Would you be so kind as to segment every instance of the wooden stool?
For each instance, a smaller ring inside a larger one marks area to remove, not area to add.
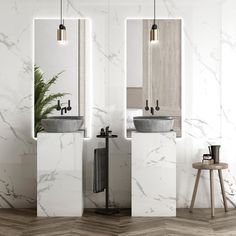
[[[214,170],[218,170],[219,177],[221,188],[222,195],[224,204],[224,209],[226,213],[228,211],[227,206],[226,198],[225,193],[223,180],[222,173],[222,169],[226,169],[228,168],[228,164],[227,163],[211,164],[207,164],[200,162],[196,163],[193,163],[192,166],[194,169],[198,169],[198,170],[194,187],[191,204],[190,208],[190,212],[192,212],[196,196],[198,186],[201,172],[201,170],[209,170],[210,174],[210,186],[211,204],[211,216],[214,217],[214,177],[213,172]]]

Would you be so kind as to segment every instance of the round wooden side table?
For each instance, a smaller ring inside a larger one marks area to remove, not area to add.
[[[215,203],[214,192],[214,175],[213,171],[216,170],[218,170],[218,172],[220,183],[223,200],[225,213],[226,212],[228,211],[225,193],[224,184],[222,174],[222,170],[228,168],[228,164],[226,163],[212,164],[208,164],[200,162],[196,162],[198,163],[193,163],[192,166],[193,168],[198,170],[195,182],[192,198],[190,209],[190,212],[194,211],[193,210],[195,200],[199,182],[201,171],[202,170],[209,170],[210,174],[210,189],[211,209],[211,216],[214,217],[214,207]]]

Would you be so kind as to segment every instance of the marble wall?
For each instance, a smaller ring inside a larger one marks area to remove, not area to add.
[[[131,215],[137,217],[144,216],[151,217],[156,216],[161,217],[172,216],[176,216],[176,132],[156,133],[144,133],[132,132],[131,162],[132,164],[131,171],[132,175],[131,210]]]
[[[234,103],[234,69],[236,37],[235,18],[236,4],[235,0],[201,0],[197,1],[181,0],[157,0],[157,18],[183,18],[183,56],[182,60],[183,96],[182,104],[183,108],[183,133],[182,138],[177,140],[177,207],[187,207],[190,203],[194,180],[196,173],[191,167],[192,162],[200,160],[203,152],[207,152],[207,144],[212,143],[222,143],[221,160],[229,163],[230,167],[225,173],[225,180],[227,195],[234,207],[236,203],[236,172],[234,143],[236,135],[236,115]],[[33,47],[33,17],[59,17],[59,2],[55,0],[0,0],[0,130],[0,207],[29,207],[36,206],[36,143],[32,138],[32,103],[33,76],[32,69]],[[104,193],[93,194],[92,189],[93,151],[95,147],[103,145],[101,140],[97,140],[95,136],[101,127],[109,124],[114,133],[119,135],[118,139],[113,140],[111,144],[111,166],[110,170],[111,198],[111,204],[122,207],[130,207],[131,193],[131,171],[130,162],[131,142],[124,138],[126,76],[125,59],[125,23],[127,18],[152,18],[152,1],[142,0],[65,0],[65,17],[87,17],[91,19],[92,27],[92,71],[93,75],[92,90],[92,137],[86,141],[84,146],[85,192],[86,199],[84,207],[95,207],[104,205]],[[204,173],[202,177],[195,207],[209,207],[209,173]],[[216,205],[221,206],[220,194],[217,194]]]
[[[38,134],[37,143],[37,216],[78,216],[82,216],[84,204],[83,197],[83,185],[82,181],[83,171],[82,172],[83,159],[82,155],[83,149],[84,131],[73,133],[43,133]]]

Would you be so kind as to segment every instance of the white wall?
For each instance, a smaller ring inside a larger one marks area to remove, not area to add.
[[[127,32],[126,30],[127,38],[127,87],[143,87],[143,24],[142,20],[138,21],[139,20],[134,20],[128,19],[127,22]]]
[[[232,196],[236,195],[236,190],[235,186],[236,184],[236,149],[234,148],[236,143],[236,111],[235,107],[236,95],[235,91],[236,85],[236,81],[235,76],[236,72],[235,68],[236,54],[236,30],[234,24],[236,21],[236,17],[235,13],[236,9],[236,3],[232,0],[227,0],[222,6],[222,21],[221,44],[221,59],[222,63],[221,70],[222,75],[221,84],[221,112],[222,120],[221,118],[222,140],[222,152],[224,156],[225,160],[230,161],[230,168],[228,172],[227,185],[227,189],[228,195]],[[234,196],[229,199],[235,199]],[[234,200],[234,205],[236,205],[236,201]]]
[[[186,0],[157,0],[157,18],[183,18],[183,92],[183,137],[177,141],[177,207],[187,207],[190,202],[196,171],[192,169],[191,163],[200,160],[202,153],[207,152],[207,146],[209,142],[222,142],[221,160],[229,163],[230,169],[224,172],[227,196],[231,201],[236,202],[236,174],[235,155],[231,148],[235,145],[235,132],[236,122],[234,118],[235,102],[233,89],[234,85],[234,65],[236,34],[236,28],[232,26],[235,19],[236,2],[232,0],[223,1],[207,0],[192,1]],[[110,158],[110,165],[111,203],[117,206],[130,207],[130,142],[124,138],[125,132],[124,127],[126,106],[125,97],[126,88],[125,73],[125,19],[130,18],[152,18],[152,1],[134,0],[67,0],[65,4],[65,13],[67,17],[87,17],[91,19],[92,25],[92,70],[93,74],[92,113],[92,139],[86,140],[84,156],[86,208],[104,205],[104,193],[94,194],[92,191],[93,149],[104,144],[95,137],[102,126],[109,124],[114,134],[118,134],[119,138],[111,142]],[[0,207],[9,207],[9,203],[14,207],[30,207],[35,206],[36,192],[36,172],[35,143],[32,137],[32,102],[33,80],[32,66],[33,44],[33,17],[58,17],[59,7],[58,1],[0,0],[0,119],[0,186],[1,194],[7,201],[0,198]],[[206,171],[202,177],[195,207],[209,207],[209,175]],[[217,207],[222,206],[220,192],[215,193]],[[231,84],[231,90],[226,91]]]
[[[35,19],[35,30],[34,34],[35,42],[35,64],[40,67],[45,74],[47,81],[60,72],[64,71],[59,77],[55,84],[52,85],[50,89],[49,94],[60,93],[69,93],[59,100],[64,104],[61,106],[67,106],[67,101],[71,99],[71,104],[72,110],[64,115],[78,115],[79,87],[79,50],[78,46],[79,42],[79,31],[78,20],[74,19],[66,19],[65,24],[67,31],[68,43],[65,45],[60,45],[57,41],[57,31],[60,20],[56,19]],[[60,115],[60,112],[55,110],[51,115]],[[57,102],[55,100],[55,105]]]

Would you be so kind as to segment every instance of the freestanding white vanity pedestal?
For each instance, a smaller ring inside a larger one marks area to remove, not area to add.
[[[82,216],[83,212],[83,199],[82,176],[82,155],[84,132],[76,132],[74,133],[39,133],[37,141],[37,216]]]
[[[132,204],[132,216],[176,216],[176,136],[175,132],[157,133],[145,133],[133,132],[132,135]]]

